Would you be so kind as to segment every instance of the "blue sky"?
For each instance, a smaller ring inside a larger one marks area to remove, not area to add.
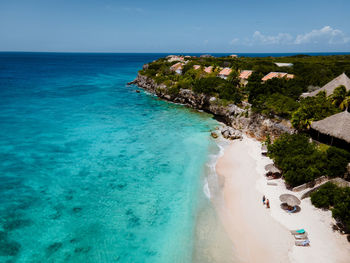
[[[182,0],[172,1],[166,0],[130,1],[101,0],[0,0],[0,51],[52,51],[87,52],[251,52],[350,52],[350,21],[349,16],[350,0],[291,0],[267,1],[258,0],[232,1]]]

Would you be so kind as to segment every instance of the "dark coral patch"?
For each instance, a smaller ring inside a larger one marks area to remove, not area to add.
[[[8,218],[3,225],[3,228],[8,231],[10,231],[21,228],[29,226],[33,224],[32,220],[26,219]]]
[[[89,246],[87,247],[79,247],[75,248],[74,252],[77,253],[84,253],[84,254],[88,253],[91,249],[91,247]]]
[[[0,231],[0,255],[3,256],[16,256],[20,251],[21,246],[18,242],[14,241],[8,239],[8,235],[6,232],[2,231]]]
[[[47,256],[49,256],[56,252],[61,248],[63,244],[60,242],[55,242],[51,244],[51,245],[46,248],[46,252]]]
[[[73,210],[74,213],[78,213],[82,211],[82,208],[80,207],[74,207]]]

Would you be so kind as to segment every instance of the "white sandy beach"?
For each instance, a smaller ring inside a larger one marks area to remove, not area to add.
[[[323,262],[327,263],[336,262],[350,262],[350,244],[343,235],[333,231],[331,227],[333,220],[330,211],[323,211],[312,206],[310,198],[302,199],[300,212],[295,214],[289,214],[280,208],[279,196],[284,193],[291,193],[300,197],[302,192],[297,193],[286,190],[282,179],[276,180],[278,186],[268,186],[266,182],[264,166],[272,162],[270,159],[261,155],[261,145],[258,141],[245,137],[242,141],[236,140],[226,147],[224,154],[217,162],[216,169],[222,192],[222,198],[215,198],[214,202],[220,218],[234,245],[235,254],[239,258],[239,262]],[[307,247],[295,247],[294,239],[288,230],[302,228],[308,232],[311,246]],[[266,209],[262,203],[263,193],[270,201],[271,209]]]

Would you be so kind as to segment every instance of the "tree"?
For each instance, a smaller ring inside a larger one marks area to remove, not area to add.
[[[233,69],[227,78],[227,81],[235,85],[238,85],[239,84],[238,73],[237,71]]]
[[[306,130],[310,128],[312,121],[317,121],[325,118],[339,112],[339,108],[338,110],[327,97],[325,92],[321,91],[316,96],[303,98],[300,101],[300,105],[298,109],[292,114],[291,122],[294,128],[301,130]]]
[[[332,102],[336,107],[340,107],[341,104],[343,104],[343,102],[345,99],[347,94],[345,86],[341,85],[340,86],[336,88],[331,96]]]
[[[346,96],[339,106],[340,109],[343,110],[348,110],[348,109],[350,105],[350,94]]]
[[[324,175],[325,168],[326,154],[318,150],[315,144],[309,142],[309,138],[302,134],[284,134],[273,143],[274,144],[268,146],[268,154],[274,161],[277,166],[282,169],[284,178],[289,185],[296,186],[313,180],[323,175]]]
[[[326,152],[327,156],[327,175],[331,177],[343,177],[346,171],[346,167],[350,160],[350,154],[348,151],[334,147],[329,147]]]

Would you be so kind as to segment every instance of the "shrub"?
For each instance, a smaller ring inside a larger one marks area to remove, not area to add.
[[[346,171],[346,167],[350,160],[350,154],[348,151],[334,147],[329,147],[327,151],[326,150],[327,158],[327,175],[331,177],[343,177]]]
[[[323,175],[331,177],[343,177],[346,170],[346,167],[350,159],[350,153],[345,150],[334,147],[330,147],[325,151],[319,149],[315,143],[310,142],[308,136],[301,134],[284,134],[272,144],[268,146],[268,154],[283,171],[283,175],[287,183],[292,186],[296,186],[313,180]]]
[[[339,111],[326,96],[325,92],[319,92],[316,96],[312,97],[302,98],[300,102],[300,105],[296,111],[292,115],[291,122],[294,128],[299,130],[303,130],[308,129],[309,124],[313,121],[317,121],[325,118],[339,112]]]
[[[167,89],[167,94],[172,95],[177,95],[179,93],[180,89],[179,87],[175,85],[176,86],[173,86]]]
[[[332,183],[328,182],[323,185],[316,191],[311,194],[311,200],[313,204],[317,207],[327,209],[332,209],[332,216],[343,223],[347,231],[350,231],[350,187],[341,188]]]
[[[339,189],[336,185],[330,182],[328,182],[323,185],[316,191],[311,194],[311,200],[313,205],[319,208],[323,208],[328,209],[334,205],[335,196],[340,194]]]
[[[273,158],[277,166],[283,170],[283,175],[287,183],[293,187],[313,180],[323,175],[325,167],[326,154],[318,150],[314,143],[310,143],[308,137],[302,134],[284,134],[272,144],[268,146],[268,152],[270,157]]]

